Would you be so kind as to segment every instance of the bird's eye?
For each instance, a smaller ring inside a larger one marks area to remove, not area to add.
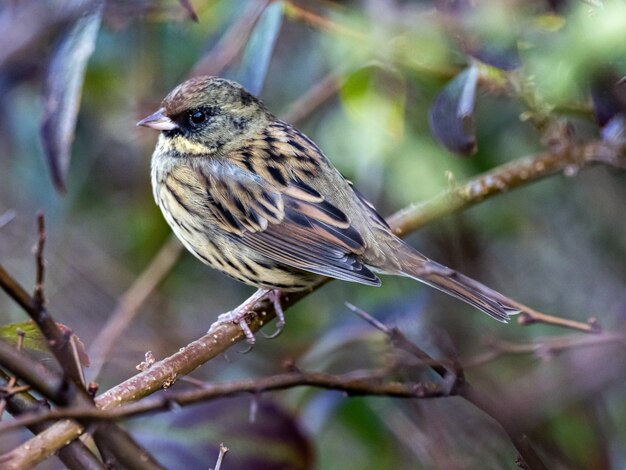
[[[198,126],[206,121],[207,117],[207,116],[205,112],[201,110],[197,110],[197,111],[190,113],[189,118],[190,123],[194,126]]]

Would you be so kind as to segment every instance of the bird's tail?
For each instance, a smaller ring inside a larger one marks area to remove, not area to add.
[[[508,322],[509,316],[520,313],[521,304],[518,303],[481,283],[453,270],[426,258],[406,244],[402,243],[403,247],[400,251],[401,261],[401,274],[413,278],[469,304],[501,322]]]

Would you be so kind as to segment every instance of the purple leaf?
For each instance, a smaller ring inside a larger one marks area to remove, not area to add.
[[[476,66],[471,66],[459,74],[446,85],[436,98],[430,110],[429,121],[432,132],[440,143],[450,151],[463,155],[473,155],[476,151],[476,141],[473,118],[475,97],[478,79],[478,70]]]
[[[55,187],[60,191],[65,191],[65,180],[69,166],[71,151],[71,144],[73,139],[87,62],[94,49],[101,21],[103,3],[99,1],[93,9],[80,18],[65,31],[55,49],[48,69],[44,91],[44,109],[41,127],[41,135],[43,147],[50,169]]]

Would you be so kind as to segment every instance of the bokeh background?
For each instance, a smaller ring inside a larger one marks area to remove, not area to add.
[[[325,1],[191,0],[192,6],[172,0],[108,1],[104,6],[91,57],[87,61],[64,192],[56,191],[51,175],[50,146],[40,131],[51,84],[71,83],[74,50],[59,50],[59,41],[72,28],[76,1],[4,3],[0,9],[3,43],[0,49],[0,263],[27,287],[33,285],[37,210],[47,216],[46,295],[54,318],[70,327],[90,350],[121,298],[171,236],[152,198],[148,169],[156,134],[134,123],[157,108],[164,94],[191,74],[212,73],[238,79],[255,89],[273,112],[297,124],[385,215],[434,196],[482,171],[544,150],[557,123],[568,121],[573,142],[600,139],[615,131],[626,108],[623,89],[615,85],[626,73],[626,8],[622,1],[403,1],[399,0]],[[398,325],[406,336],[437,359],[454,357],[466,367],[467,381],[513,416],[550,468],[626,468],[625,334],[626,304],[626,175],[601,165],[587,169],[575,168],[487,201],[467,211],[437,220],[408,239],[431,258],[472,276],[539,310],[583,321],[596,316],[603,329],[622,338],[583,346],[580,333],[545,325],[500,324],[458,302],[410,280],[387,277],[379,289],[334,281],[289,310],[284,334],[274,341],[260,339],[252,352],[215,359],[191,374],[195,379],[212,382],[280,373],[287,359],[304,369],[339,373],[385,366],[394,355],[384,335],[350,312],[343,303],[349,301],[390,325]],[[418,469],[516,468],[516,451],[496,422],[459,397],[414,401],[379,397],[350,398],[335,392],[298,389],[218,402],[128,421],[128,428],[169,468],[207,468],[214,463],[220,441],[231,449],[223,468]],[[253,291],[204,266],[185,252],[115,342],[97,376],[87,367],[86,378],[98,380],[101,392],[132,375],[148,350],[161,359],[204,333],[219,314],[236,306]],[[448,110],[431,126],[429,120],[438,96],[455,98],[451,80],[470,69],[479,74],[477,90],[469,86],[471,124],[465,132],[477,142],[473,155],[460,155],[458,139],[451,133],[460,119]],[[24,313],[3,294],[0,298],[0,324],[25,321]],[[0,451],[6,451],[27,437],[25,431],[0,439]],[[93,12],[94,2],[84,2],[84,11]],[[53,459],[39,468],[59,468]],[[259,407],[251,423],[250,408]],[[432,126],[444,133],[437,140]],[[193,387],[180,381],[174,387]]]

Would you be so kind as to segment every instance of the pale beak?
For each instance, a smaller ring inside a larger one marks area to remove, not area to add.
[[[180,127],[165,114],[165,108],[160,108],[159,110],[143,119],[137,122],[137,126],[142,126],[151,128],[156,130],[165,131],[172,130]]]

